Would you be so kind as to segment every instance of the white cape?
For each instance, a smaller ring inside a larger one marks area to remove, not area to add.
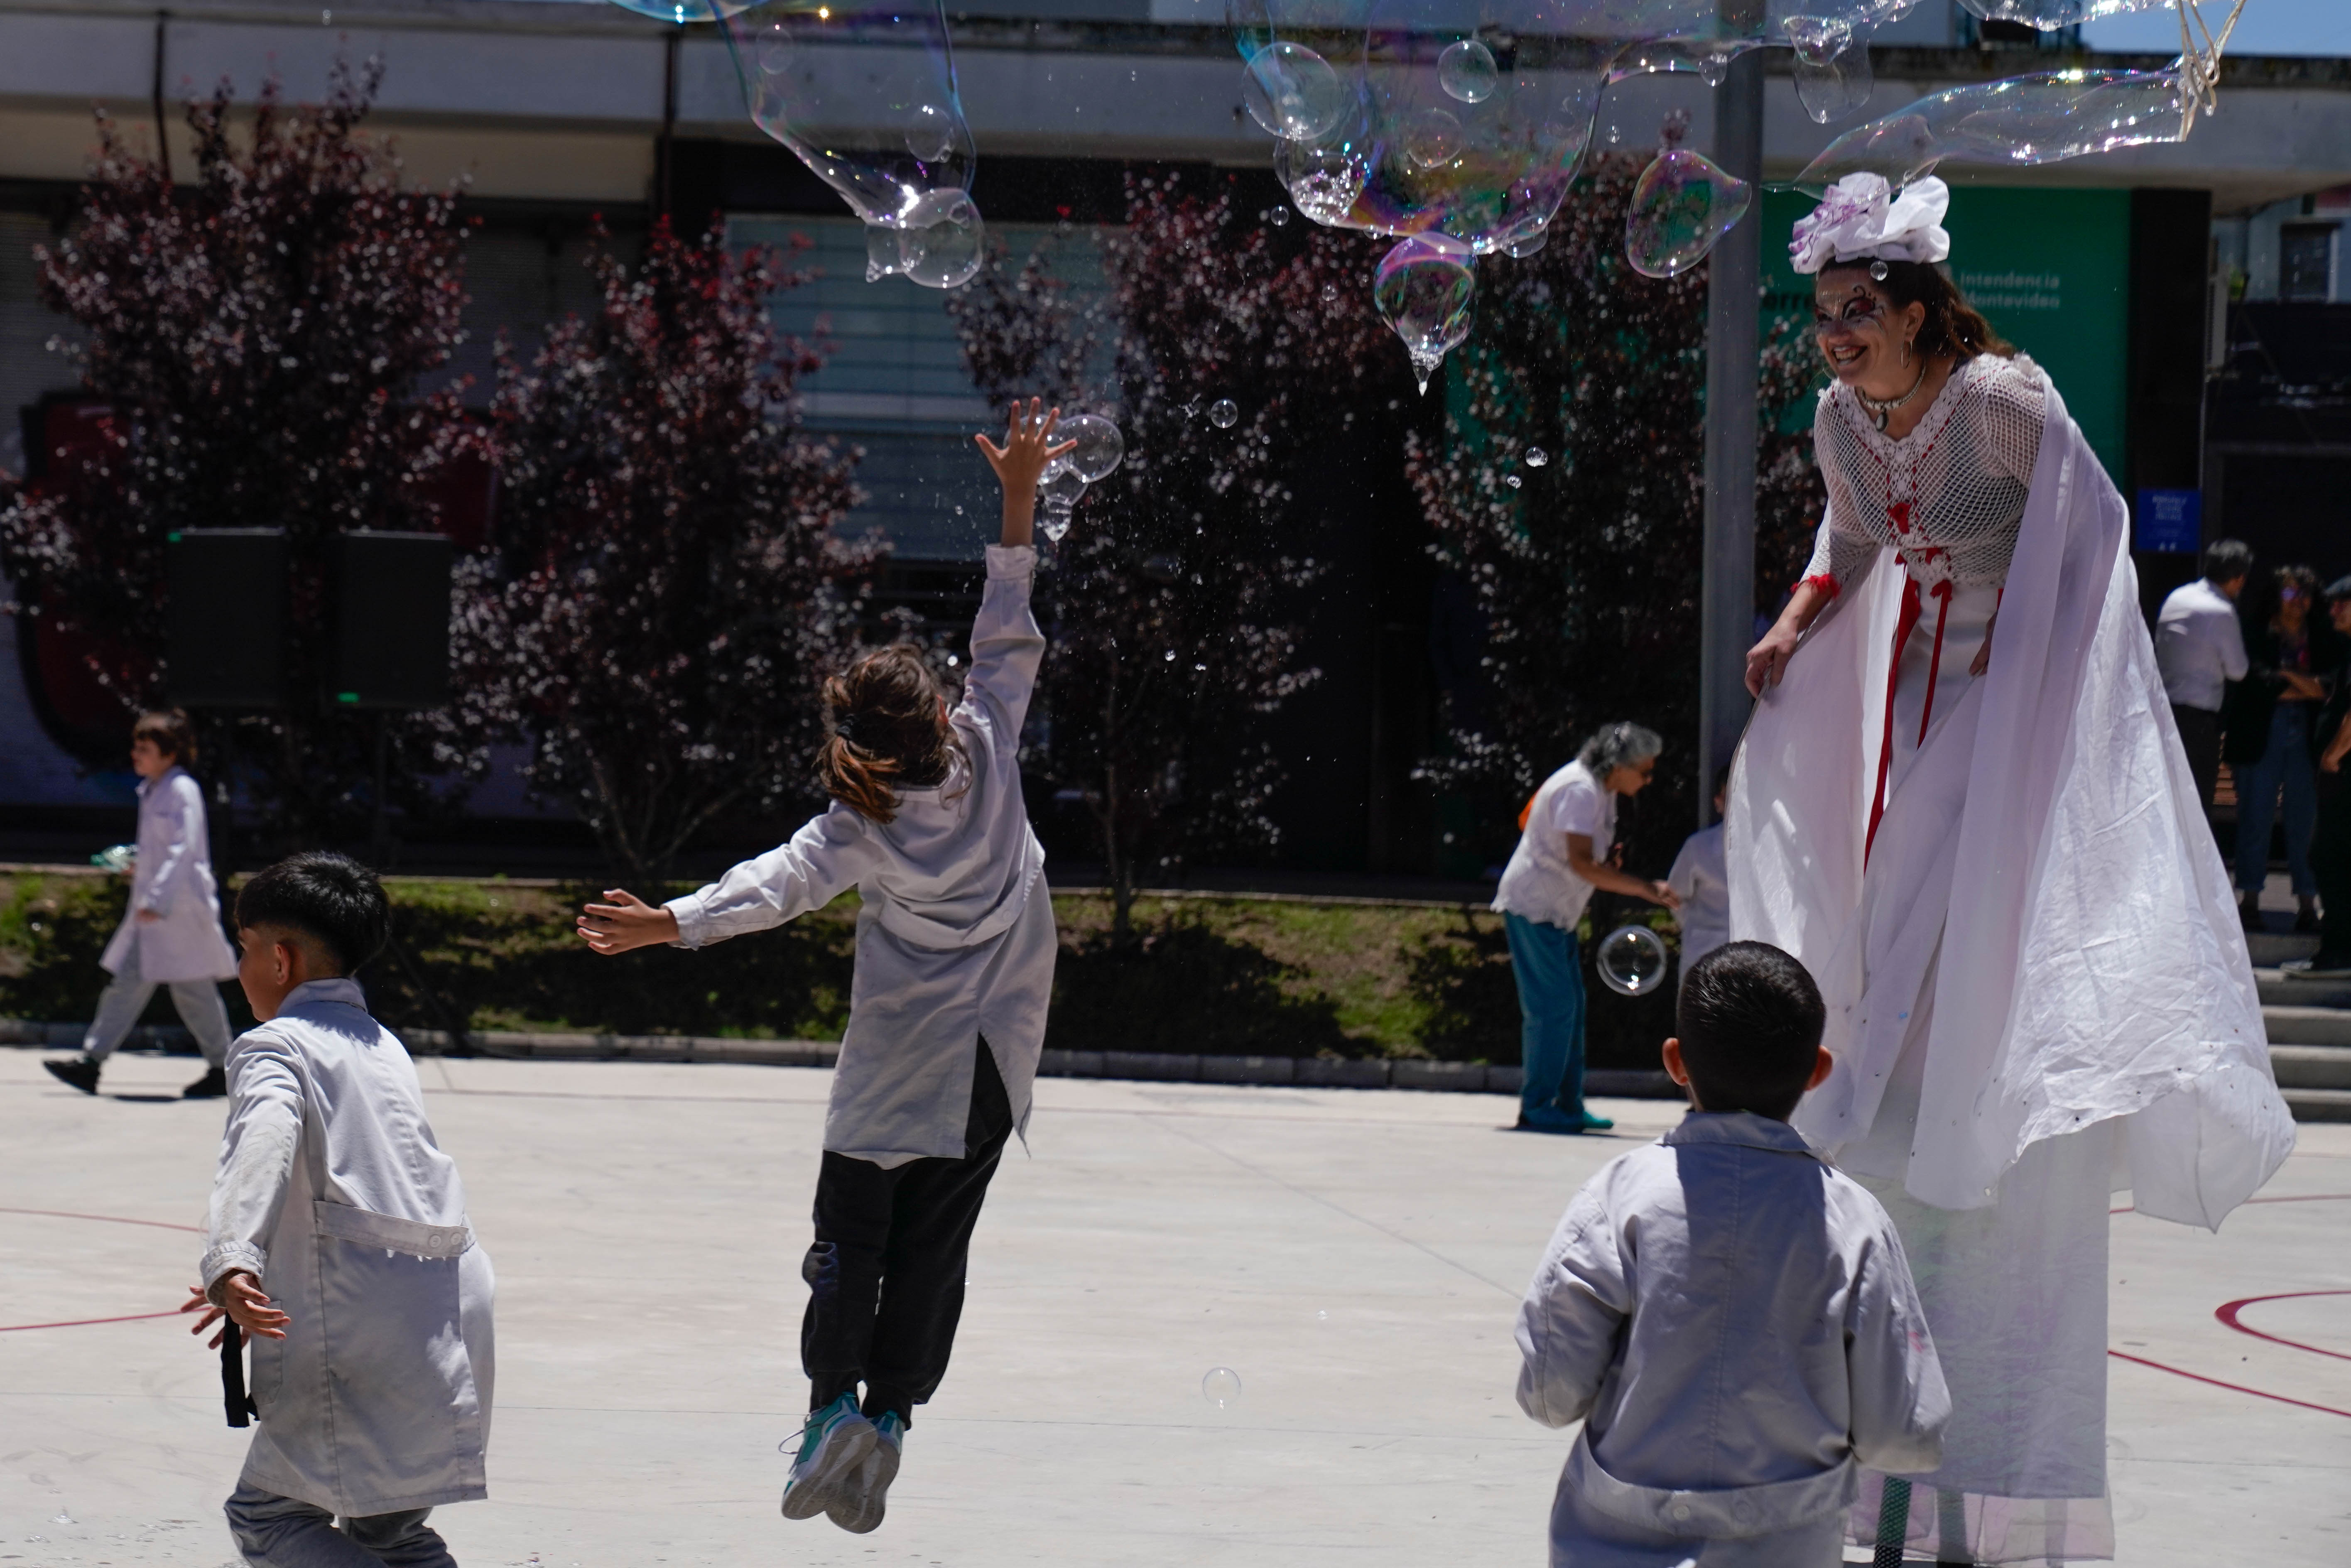
[[[1732,938],[1769,941],[1797,956],[1822,983],[1837,1071],[1801,1105],[1794,1123],[1814,1146],[1834,1151],[1868,1134],[1913,1009],[1931,999],[1920,1110],[1905,1184],[1912,1197],[1948,1210],[1988,1205],[2002,1174],[2036,1141],[2121,1119],[2134,1197],[2140,1212],[2210,1228],[2260,1187],[2293,1149],[2294,1124],[2274,1085],[2254,977],[2226,874],[2203,816],[2139,613],[2123,501],[2052,387],[2035,471],[1985,674],[1931,738],[1888,806],[1865,886],[1864,856],[1902,572],[1887,550],[1814,624],[1778,687],[1759,705],[1736,758],[1727,803]]]

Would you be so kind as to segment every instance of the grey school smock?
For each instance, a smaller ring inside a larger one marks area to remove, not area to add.
[[[984,598],[973,628],[967,691],[949,716],[964,753],[939,787],[902,790],[894,821],[877,824],[839,801],[779,847],[732,868],[718,882],[669,903],[686,948],[781,925],[856,885],[862,896],[851,1010],[829,1105],[824,1148],[890,1168],[923,1156],[962,1157],[979,1040],[989,1045],[1024,1136],[1050,1003],[1057,938],[1044,878],[1044,853],[1027,820],[1018,768],[1019,737],[1046,644],[1029,607],[1034,549],[989,547]]]
[[[243,1484],[354,1518],[486,1497],[485,1458],[492,1406],[494,1277],[486,1253],[475,1244],[456,1165],[434,1142],[413,1062],[401,1041],[369,1015],[356,982],[331,978],[296,987],[275,1019],[237,1038],[225,1058],[230,1100],[201,1272],[207,1292],[231,1270],[250,1270],[289,1320],[283,1341],[252,1335],[252,1396],[260,1420],[241,1478]]]

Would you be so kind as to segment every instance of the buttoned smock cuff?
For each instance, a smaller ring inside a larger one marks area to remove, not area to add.
[[[1026,581],[1032,574],[1037,557],[1034,546],[1012,546],[990,545],[986,548],[987,576],[991,580]]]
[[[215,1305],[221,1304],[218,1288],[221,1281],[229,1273],[240,1270],[248,1271],[259,1279],[266,1279],[266,1251],[257,1246],[243,1242],[224,1242],[208,1249],[203,1258],[201,1271],[206,1299]]]
[[[1841,591],[1841,586],[1834,575],[1826,573],[1814,573],[1806,576],[1800,580],[1796,587],[1812,587],[1832,599],[1837,597]]]
[[[696,950],[708,941],[708,922],[698,893],[669,901],[663,906],[674,915],[678,926],[680,938],[670,946]]]

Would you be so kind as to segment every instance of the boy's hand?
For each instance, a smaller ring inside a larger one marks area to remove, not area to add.
[[[672,944],[681,939],[675,915],[665,907],[649,905],[626,890],[607,890],[604,896],[617,903],[587,904],[576,925],[579,934],[598,954],[613,955],[648,946]]]
[[[250,1271],[236,1270],[225,1275],[216,1283],[222,1301],[216,1305],[200,1287],[191,1287],[191,1298],[178,1309],[183,1312],[200,1312],[204,1314],[190,1332],[198,1335],[225,1315],[248,1334],[284,1340],[284,1325],[291,1322],[287,1314],[276,1308]],[[225,1334],[216,1332],[209,1342],[209,1348],[218,1349]]]

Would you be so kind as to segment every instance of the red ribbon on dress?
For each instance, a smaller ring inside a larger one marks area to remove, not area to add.
[[[1879,765],[1865,850],[1865,869],[1885,810],[1890,770],[1895,701],[1903,651],[1923,616],[1923,596],[1917,578],[1908,575],[1909,557],[1896,552],[1907,574],[1889,664]],[[1939,602],[1928,684],[1917,742],[1922,747],[1930,725],[1935,691],[1953,585],[1948,578],[1928,591]],[[1907,504],[1888,510],[1898,528],[1907,518]]]

